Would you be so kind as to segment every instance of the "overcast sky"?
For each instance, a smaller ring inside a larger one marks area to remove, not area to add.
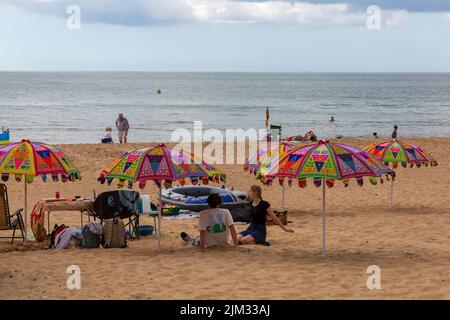
[[[155,71],[268,71],[272,72],[339,71],[381,72],[388,71],[419,71],[450,72],[450,0],[352,1],[311,0],[307,2],[242,0],[24,0],[0,0],[0,70],[112,70]],[[378,5],[381,10],[381,29],[367,29],[368,5]],[[69,30],[66,21],[74,15],[66,10],[72,5],[78,5],[81,13],[81,29]]]

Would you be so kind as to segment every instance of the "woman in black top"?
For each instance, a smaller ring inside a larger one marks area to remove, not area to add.
[[[251,223],[248,229],[238,234],[238,240],[239,244],[250,244],[254,243],[263,244],[267,244],[266,239],[267,232],[266,225],[267,214],[270,214],[274,222],[282,228],[286,232],[295,232],[292,229],[285,227],[282,223],[274,213],[270,205],[267,201],[262,200],[262,192],[261,187],[256,185],[252,185],[249,192],[249,197],[252,202],[250,211],[251,215]]]

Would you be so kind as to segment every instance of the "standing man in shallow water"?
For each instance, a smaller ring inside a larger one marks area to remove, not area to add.
[[[118,136],[120,144],[121,143],[127,143],[127,139],[128,131],[130,127],[128,121],[123,115],[121,112],[118,116],[118,117],[116,120],[116,127],[118,131]]]

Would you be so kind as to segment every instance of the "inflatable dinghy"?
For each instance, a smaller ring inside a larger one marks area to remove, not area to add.
[[[201,186],[187,185],[187,186],[171,188],[162,190],[162,203],[171,204],[186,210],[197,212],[207,209],[208,207],[207,199],[210,194],[217,193],[221,196],[223,204],[219,207],[229,209],[240,208],[249,204],[249,201],[246,193],[233,190],[234,189],[221,188],[206,186]]]

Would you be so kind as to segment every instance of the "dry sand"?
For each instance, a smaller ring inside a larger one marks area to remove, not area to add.
[[[156,241],[154,236],[138,241],[130,241],[128,249],[94,249],[44,250],[34,243],[25,248],[20,245],[10,246],[7,240],[0,240],[0,299],[257,299],[390,299],[394,298],[433,299],[450,299],[450,167],[450,138],[405,139],[422,146],[434,154],[440,163],[437,168],[404,169],[399,167],[396,185],[396,207],[389,209],[389,184],[373,186],[367,183],[359,188],[353,180],[347,190],[339,183],[332,189],[328,189],[328,257],[321,257],[322,220],[321,215],[321,191],[310,184],[305,190],[294,186],[286,192],[286,201],[295,234],[285,233],[275,225],[268,228],[268,240],[273,246],[265,247],[256,245],[244,246],[234,249],[209,249],[204,253],[194,248],[186,248],[178,236],[181,231],[195,232],[196,220],[162,221],[162,252],[156,255]],[[79,168],[83,176],[82,183],[35,183],[30,186],[29,207],[40,198],[52,197],[58,189],[63,196],[71,197],[75,195],[91,197],[95,188],[97,193],[115,188],[98,184],[96,180],[100,170],[122,151],[130,149],[138,145],[65,145],[60,146]],[[252,176],[244,173],[241,165],[221,165],[228,175],[228,185],[245,191],[255,182]],[[81,269],[81,290],[66,289],[67,270],[68,265],[78,265]],[[366,268],[371,265],[378,265],[381,269],[381,290],[368,290]],[[23,184],[8,182],[11,210],[23,205]],[[64,223],[71,226],[79,226],[79,214],[67,212],[52,214],[52,223]],[[264,197],[277,209],[280,204],[281,188],[276,183],[271,187],[264,187]],[[362,148],[371,141],[366,140],[343,140]],[[146,189],[155,200],[156,189],[152,183]],[[152,219],[146,217],[141,224],[152,223]],[[238,225],[238,230],[244,229],[246,225]]]

